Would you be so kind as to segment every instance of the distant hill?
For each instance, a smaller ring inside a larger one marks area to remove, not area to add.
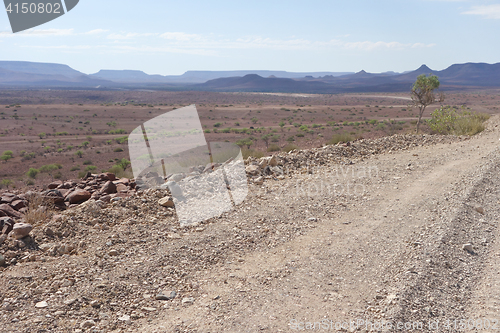
[[[7,88],[32,87],[39,88],[85,88],[96,87],[103,85],[112,86],[114,82],[94,79],[85,74],[75,70],[66,65],[46,63],[23,62],[17,61],[0,61],[0,87]]]
[[[20,61],[0,61],[0,68],[16,72],[45,75],[61,75],[69,78],[73,78],[81,76],[86,74],[73,69],[67,65],[62,64],[48,63],[40,63]]]
[[[357,73],[341,72],[295,72],[260,70],[220,71],[188,71],[181,75],[152,75],[136,70],[101,70],[94,74],[88,75],[61,64],[40,63],[13,61],[0,61],[0,88],[47,88],[76,89],[80,88],[91,89],[145,89],[168,90],[225,91],[316,93],[367,92],[407,92],[419,74],[434,74],[438,76],[443,90],[450,89],[487,88],[500,88],[500,64],[473,63],[455,64],[441,71],[436,71],[423,64],[416,70],[400,73],[391,72],[379,73],[369,73],[363,70]]]
[[[251,74],[255,74],[264,77],[268,77],[272,76],[282,78],[304,78],[307,76],[319,77],[329,75],[334,77],[351,74],[351,72],[292,72],[280,71],[258,70],[222,71],[188,71],[181,75],[169,75],[165,76],[159,75],[149,75],[142,71],[132,70],[102,70],[97,73],[89,75],[90,77],[108,80],[119,83],[168,83],[173,84],[194,83],[203,83],[207,81],[220,78],[241,77]]]

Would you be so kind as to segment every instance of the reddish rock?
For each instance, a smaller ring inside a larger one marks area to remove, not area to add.
[[[118,193],[123,192],[128,192],[129,189],[128,188],[126,185],[120,183],[116,185],[116,189]]]
[[[25,223],[16,223],[13,228],[12,231],[12,236],[17,239],[20,239],[25,237],[29,235],[29,234],[33,228],[32,225]]]
[[[42,196],[46,199],[51,200],[54,204],[58,204],[64,202],[64,197],[59,190],[55,189],[51,189],[53,190],[49,190],[42,192]]]
[[[57,189],[70,189],[75,186],[76,186],[76,183],[72,182],[66,182],[61,185],[57,187],[59,188]]]
[[[15,196],[5,196],[5,194],[0,198],[0,202],[3,203],[7,203],[9,204],[15,200]]]
[[[63,184],[62,181],[58,180],[57,180],[53,182],[48,185],[48,189],[55,189],[62,185]]]
[[[130,182],[131,181],[127,178],[122,178],[113,182],[116,184],[119,184],[120,183],[128,186]]]
[[[13,219],[9,217],[0,217],[0,234],[9,234],[12,230],[15,223]]]
[[[126,192],[120,192],[122,193],[118,193],[114,194],[114,197],[127,198],[131,196]]]
[[[18,218],[22,218],[23,216],[24,215],[20,213],[13,209],[10,205],[6,204],[0,204],[0,211],[2,211],[8,216]]]
[[[98,175],[98,179],[101,181],[108,181],[110,180],[107,174],[103,173],[102,173]]]
[[[95,191],[97,192],[92,193],[91,198],[97,200],[98,200],[100,196],[99,192]]]
[[[100,200],[106,203],[109,203],[110,202],[112,198],[111,195],[105,195],[101,197],[100,196]]]
[[[11,205],[14,209],[18,211],[22,208],[25,208],[26,206],[26,202],[23,200],[16,200],[11,203]]]
[[[100,193],[102,194],[103,193],[109,194],[116,193],[117,189],[115,184],[111,181],[107,181],[101,189]]]
[[[91,196],[90,192],[84,190],[78,189],[68,194],[68,195],[65,200],[71,204],[76,204],[81,203],[90,199],[92,197]]]
[[[73,190],[68,189],[64,189],[62,188],[60,189],[59,190],[59,191],[64,198],[68,197],[66,196]]]
[[[106,173],[106,176],[107,174],[109,180],[111,181],[115,181],[116,179],[116,178],[115,174],[111,173]]]
[[[4,217],[8,215],[7,214],[0,210],[0,217]]]

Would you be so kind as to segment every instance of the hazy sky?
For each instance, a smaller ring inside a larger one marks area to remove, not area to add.
[[[101,69],[139,69],[151,74],[181,74],[188,70],[249,70],[258,69],[300,71],[359,71],[363,69],[369,72],[399,71],[414,70],[424,63],[433,69],[440,70],[454,63],[477,62],[500,63],[500,1],[476,0],[411,0],[273,1],[237,1],[180,1],[80,0],[79,4],[69,13],[53,21],[22,33],[12,34],[6,12],[0,9],[0,60],[16,60],[63,63],[86,73],[94,73]]]

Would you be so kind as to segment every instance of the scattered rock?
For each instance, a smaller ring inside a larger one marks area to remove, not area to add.
[[[478,212],[483,215],[485,214],[483,207],[480,206],[476,206],[474,209]]]
[[[468,243],[463,245],[463,249],[469,252],[473,252],[473,248],[472,244]]]
[[[251,175],[256,176],[260,174],[260,169],[258,165],[250,165],[246,167],[246,173],[250,174]]]
[[[175,291],[162,291],[156,295],[156,300],[170,300],[175,298],[177,294]]]
[[[261,176],[257,178],[252,181],[257,185],[262,185],[264,182],[264,178]]]
[[[14,220],[10,217],[0,217],[0,234],[9,234],[12,230],[14,226]]]
[[[117,192],[117,188],[115,184],[111,181],[109,181],[104,184],[105,185],[101,188],[100,193],[103,194],[112,194]]]
[[[55,189],[62,185],[63,183],[63,182],[59,180],[55,180],[57,181],[54,181],[47,186],[48,189]]]
[[[68,194],[65,199],[67,201],[71,204],[76,204],[84,202],[90,199],[92,194],[85,190],[79,189],[76,190]]]
[[[195,300],[193,297],[185,297],[187,298],[183,298],[181,302],[183,304],[193,304]]]
[[[57,205],[63,203],[65,199],[61,191],[57,189],[51,189],[53,190],[48,190],[41,193],[42,197],[46,200],[48,200]]]
[[[48,307],[48,303],[46,301],[42,301],[35,304],[36,309],[37,308],[44,308]]]
[[[129,322],[130,320],[130,316],[125,314],[126,315],[123,315],[119,317],[118,316],[118,320],[126,322]]]
[[[22,218],[23,216],[24,215],[20,213],[15,210],[8,204],[0,204],[0,211],[2,211],[6,216],[18,218]]]
[[[173,199],[170,197],[164,197],[158,201],[159,205],[163,206],[164,207],[175,207]]]
[[[148,312],[152,312],[157,311],[157,309],[152,307],[142,307],[141,309],[144,311]]]
[[[95,326],[96,324],[94,320],[87,320],[83,322],[82,322],[80,326],[82,328],[90,328]]]
[[[0,254],[0,266],[1,266],[5,265],[6,261],[4,257]]]
[[[12,232],[12,236],[16,239],[21,239],[29,235],[33,228],[32,225],[31,225],[27,223],[16,223],[13,228]]]
[[[119,252],[117,250],[113,249],[112,251],[111,249],[108,253],[108,255],[113,256],[118,256],[119,254]]]

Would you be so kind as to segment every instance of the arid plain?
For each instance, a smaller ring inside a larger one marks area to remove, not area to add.
[[[85,171],[98,172],[107,171],[120,160],[129,158],[126,138],[132,130],[146,121],[164,113],[187,105],[196,104],[207,141],[239,142],[246,155],[268,155],[275,151],[303,148],[320,147],[332,140],[354,140],[360,138],[372,138],[414,131],[417,109],[411,107],[410,93],[320,95],[298,94],[127,91],[114,92],[84,91],[47,91],[0,91],[0,117],[1,121],[0,152],[12,151],[11,158],[0,162],[0,178],[9,180],[3,185],[18,188],[34,185],[42,186],[55,178],[63,180],[80,178]],[[459,106],[464,105],[472,111],[494,114],[500,110],[500,98],[496,90],[448,92],[444,104]],[[55,163],[59,169],[38,173],[36,177],[28,177],[27,173],[30,168],[39,169]],[[430,113],[440,105],[434,104],[427,109],[424,117],[429,117]]]

